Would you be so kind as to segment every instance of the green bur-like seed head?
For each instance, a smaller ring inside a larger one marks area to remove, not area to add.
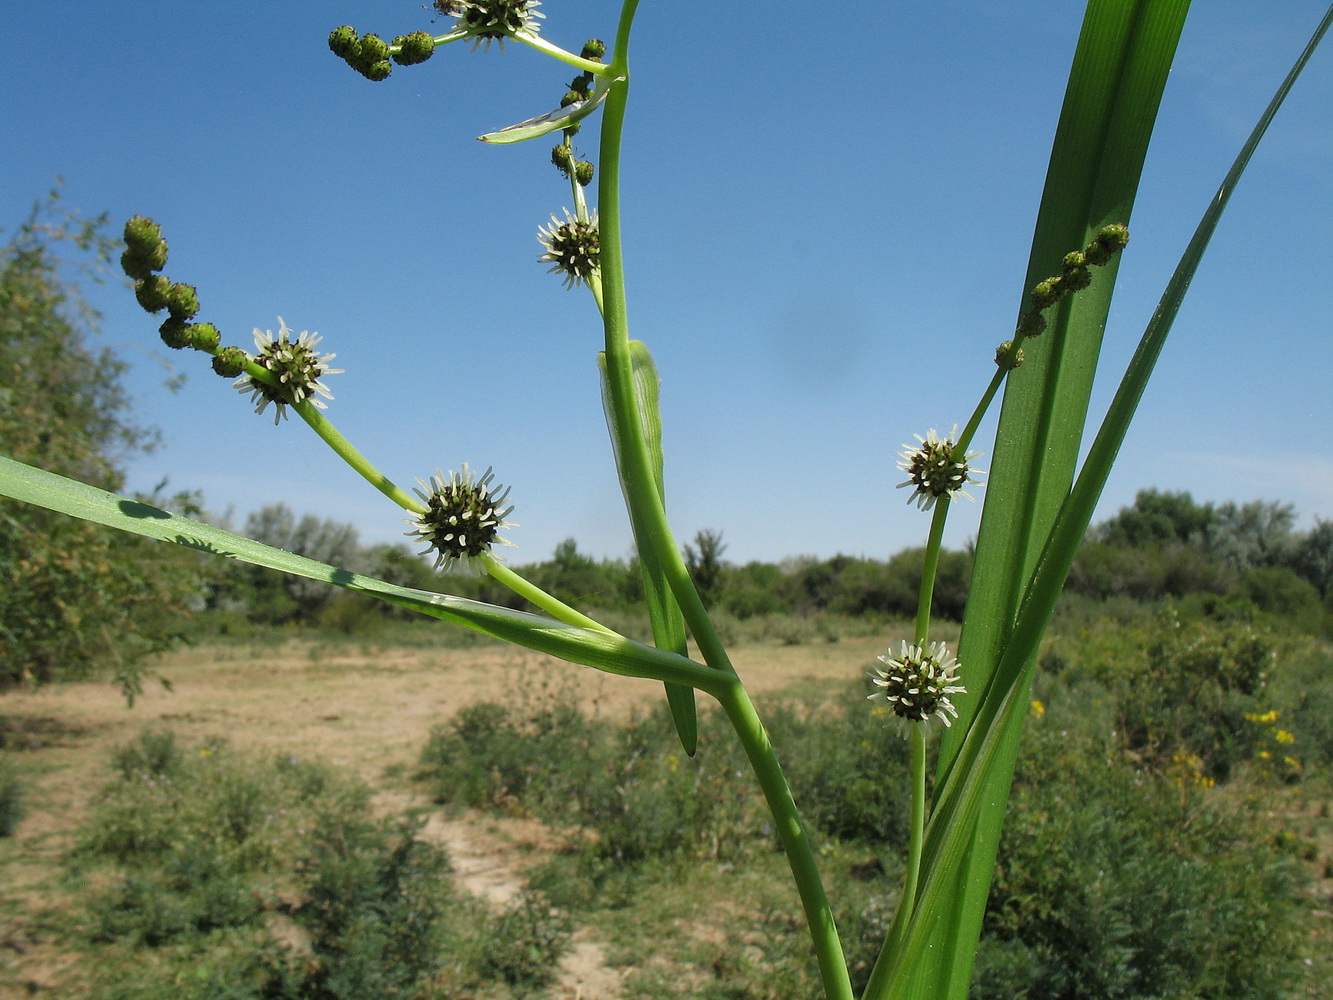
[[[191,346],[192,339],[189,330],[190,324],[183,318],[172,316],[162,323],[159,329],[161,338],[168,347],[178,350]]]
[[[150,275],[135,282],[135,291],[136,299],[144,310],[150,313],[156,313],[167,307],[169,303],[169,292],[172,284],[168,278],[162,275]]]
[[[574,159],[571,149],[562,143],[555,146],[552,149],[551,159],[554,166],[563,174],[568,176],[573,168]]]
[[[218,352],[212,359],[212,369],[220,376],[226,378],[235,378],[244,372],[248,356],[240,347],[229,346]]]
[[[425,31],[418,31],[395,39],[393,44],[400,46],[400,50],[391,57],[401,65],[415,65],[426,61],[433,55],[435,44],[433,37]]]
[[[575,166],[575,178],[581,186],[586,187],[592,182],[594,174],[594,167],[592,163],[588,161],[578,161]]]
[[[168,251],[167,244],[162,235],[160,226],[147,217],[136,215],[126,222],[123,232],[126,248],[121,257],[121,266],[126,275],[135,280],[147,279],[153,272],[162,270],[166,265]]]
[[[366,63],[372,63],[387,60],[389,56],[389,45],[378,35],[372,33],[366,35],[361,39],[357,55],[358,59]]]
[[[187,320],[198,314],[200,304],[195,287],[184,283],[173,283],[167,292],[167,306],[173,318]]]
[[[190,339],[190,345],[197,350],[208,352],[215,350],[220,342],[220,333],[212,323],[197,323],[190,325],[187,331]]]
[[[1047,329],[1047,321],[1041,313],[1036,311],[1030,311],[1020,316],[1015,333],[1024,337],[1035,337],[1040,335]]]
[[[149,218],[140,215],[136,215],[126,222],[123,232],[123,238],[128,248],[136,252],[145,254],[153,252],[159,244],[164,243],[161,229],[159,225]]]
[[[337,56],[346,60],[353,56],[357,50],[358,33],[351,25],[343,25],[333,30],[329,36],[328,42],[330,50]]]
[[[1020,346],[1015,352],[1013,341],[1005,341],[997,347],[995,355],[995,362],[998,367],[1007,370],[1012,370],[1022,365],[1025,359],[1023,350]]]
[[[1090,286],[1092,279],[1090,271],[1087,267],[1074,267],[1066,270],[1062,279],[1063,287],[1070,292],[1080,291]]]
[[[1030,298],[1032,308],[1037,311],[1044,310],[1057,302],[1065,293],[1061,278],[1053,277],[1040,282],[1033,287]]]

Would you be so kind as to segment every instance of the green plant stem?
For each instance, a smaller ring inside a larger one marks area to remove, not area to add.
[[[633,387],[620,217],[619,184],[620,155],[629,83],[628,50],[630,31],[639,0],[627,0],[623,5],[610,72],[613,79],[603,110],[598,196],[601,255],[600,264],[608,394],[613,412],[621,475],[636,538],[642,548],[650,547],[663,576],[676,599],[706,663],[729,679],[722,696],[718,696],[747,754],[775,820],[802,901],[820,969],[827,1000],[851,1000],[852,994],[845,960],[811,846],[769,739],[720,641],[685,566],[668,525]]]
[[[559,621],[613,635],[619,634],[562,602],[524,578],[487,552],[480,555],[480,561],[492,578]]]
[[[914,638],[914,644],[924,647],[928,638],[934,587],[937,574],[943,533],[950,503],[947,495],[936,500],[926,546],[919,596]]]
[[[415,514],[425,513],[428,509],[420,500],[404,491],[380,472],[343,436],[308,398],[300,403],[289,404],[327,445],[359,474],[378,490],[401,507]],[[276,388],[280,385],[271,372],[248,357],[245,364],[245,374],[255,380]],[[220,355],[222,348],[218,347],[205,352],[215,356]]]
[[[810,842],[787,782],[765,729],[742,683],[737,678],[720,693],[715,694],[738,736],[770,809],[778,836],[789,863],[811,935],[821,975],[826,1000],[852,1000],[853,994],[841,943]]]
[[[575,55],[552,43],[535,33],[521,31],[509,36],[514,39],[583,72],[589,72],[597,76],[605,76],[611,72],[611,65],[591,60]]]
[[[714,668],[735,674],[733,667],[700,599],[672,535],[658,488],[633,382],[620,220],[619,175],[621,146],[629,82],[627,55],[629,32],[638,0],[625,0],[612,65],[616,82],[611,85],[603,111],[598,196],[600,243],[600,285],[605,334],[605,351],[608,393],[615,418],[612,425],[620,438],[617,447],[624,489],[636,538],[642,547],[650,547],[680,607],[705,661]]]
[[[292,405],[295,410],[315,432],[341,458],[374,487],[401,507],[415,514],[425,513],[428,509],[420,500],[404,491],[375,468],[332,424],[310,401],[306,400]]]
[[[909,734],[912,793],[910,811],[910,832],[908,861],[899,909],[882,949],[882,955],[892,955],[899,946],[899,942],[910,923],[915,903],[920,874],[923,849],[926,809],[926,731],[924,726],[913,725]]]
[[[954,449],[956,454],[965,454],[966,450],[1007,374],[1007,369],[1000,368],[996,371],[973,412],[957,441]],[[1016,335],[1014,339],[1015,347],[1021,342],[1021,338]]]

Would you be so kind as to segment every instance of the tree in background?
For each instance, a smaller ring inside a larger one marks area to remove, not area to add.
[[[358,571],[363,569],[358,533],[353,525],[306,514],[298,517],[284,503],[264,506],[247,517],[245,531],[250,537],[293,553]],[[241,564],[234,567],[243,577],[251,620],[276,623],[312,621],[331,601],[340,590],[328,584]]]
[[[721,530],[701,529],[696,534],[694,544],[685,544],[683,552],[686,566],[705,604],[710,604],[722,581],[723,567],[721,557],[727,546],[722,540]]]
[[[86,221],[62,210],[54,190],[0,251],[0,451],[16,459],[111,490],[124,486],[117,460],[151,447],[155,436],[131,422],[120,378],[126,366],[108,349],[89,346],[99,318],[79,293],[79,277],[95,279],[118,245],[105,232],[104,217]],[[196,561],[141,539],[23,504],[0,500],[0,687],[111,672],[131,696],[139,689],[142,657],[169,645],[179,633]]]

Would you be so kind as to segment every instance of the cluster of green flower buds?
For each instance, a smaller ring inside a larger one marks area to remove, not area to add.
[[[562,108],[588,100],[592,95],[594,84],[594,77],[591,72],[585,71],[570,82],[568,90],[559,103]],[[606,44],[598,39],[589,39],[584,45],[580,53],[581,58],[600,63],[606,51]],[[567,141],[579,132],[580,124],[576,121],[564,129],[563,134]],[[560,163],[556,160],[556,166],[566,172]]]
[[[1084,249],[1067,254],[1062,261],[1060,274],[1041,281],[1032,290],[1029,297],[1029,309],[1020,316],[1016,331],[1020,337],[1038,336],[1046,329],[1047,323],[1042,313],[1069,294],[1087,288],[1092,282],[1090,267],[1104,265],[1126,247],[1129,237],[1128,227],[1121,223],[1104,226]]]
[[[581,186],[586,187],[592,182],[594,175],[594,165],[589,161],[581,160],[576,157],[570,145],[566,142],[553,147],[551,155],[552,163],[562,175],[568,178],[572,176]]]
[[[584,188],[593,181],[594,167],[590,161],[578,159],[574,154],[571,143],[572,137],[578,133],[581,124],[576,122],[563,129],[563,142],[552,149],[551,162],[564,177],[573,179]],[[592,72],[586,71],[570,81],[569,89],[560,102],[562,108],[586,101],[592,97],[594,85],[594,76]],[[580,54],[583,59],[600,62],[606,51],[605,43],[597,39],[590,39],[584,45]]]
[[[1016,346],[1013,340],[1002,342],[996,349],[995,356],[995,362],[997,366],[1008,371],[1016,368],[1024,364],[1025,356],[1021,346]]]
[[[426,62],[434,52],[435,40],[428,32],[420,31],[396,37],[390,43],[373,33],[361,37],[352,26],[344,25],[332,30],[328,42],[331,51],[366,78],[376,82],[386,79],[392,72],[391,60],[405,66]]]
[[[121,257],[123,273],[135,281],[136,299],[144,310],[154,315],[166,309],[168,316],[158,329],[163,340],[172,349],[193,348],[211,353],[217,349],[220,339],[219,331],[212,324],[191,322],[201,308],[195,286],[173,281],[159,273],[166,265],[168,249],[159,224],[143,216],[135,216],[126,223],[123,234],[126,248]]]

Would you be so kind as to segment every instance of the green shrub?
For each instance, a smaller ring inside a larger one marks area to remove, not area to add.
[[[571,930],[571,923],[567,915],[557,909],[541,894],[529,891],[521,894],[499,918],[495,925],[484,960],[487,969],[524,994],[548,985],[554,978],[559,959],[566,947]]]
[[[115,779],[101,796],[80,834],[72,865],[85,882],[90,946],[111,946],[96,996],[103,997],[270,998],[274,1000],[349,1000],[422,996],[448,954],[448,917],[458,905],[449,885],[447,860],[441,849],[416,839],[417,823],[373,819],[367,789],[324,767],[286,755],[257,760],[217,744],[186,750],[168,733],[146,733],[113,756]],[[284,923],[294,929],[300,946],[280,943],[279,928]]]
[[[112,758],[113,767],[124,781],[159,779],[168,779],[178,774],[184,759],[173,732],[144,730],[134,742],[115,751]]]
[[[1150,626],[1088,627],[1051,643],[1042,656],[1045,667],[1058,671],[1063,685],[1075,689],[1088,680],[1103,688],[1117,715],[1116,743],[1160,771],[1167,770],[1181,753],[1198,757],[1209,777],[1225,781],[1240,764],[1254,759],[1264,732],[1249,716],[1267,710],[1268,684],[1277,667],[1277,644],[1271,635],[1243,622],[1221,624],[1205,620],[1186,621],[1170,606]]]
[[[1104,733],[1062,731],[1049,716],[1031,727],[1028,752],[1017,777],[985,920],[985,935],[972,994],[978,1000],[1031,996],[1051,1000],[1104,1000],[1194,997],[1266,1000],[1283,996],[1296,969],[1295,955],[1302,923],[1299,870],[1258,828],[1262,817],[1245,813],[1226,794],[1187,774],[1156,776],[1135,768],[1105,749]]]
[[[769,709],[767,722],[772,740],[783,760],[789,784],[813,835],[883,844],[905,842],[908,826],[908,787],[906,745],[868,705],[864,680],[849,686],[835,699],[812,710],[795,703],[783,703]]]
[[[6,750],[0,747],[0,837],[12,836],[23,816],[23,788]]]

